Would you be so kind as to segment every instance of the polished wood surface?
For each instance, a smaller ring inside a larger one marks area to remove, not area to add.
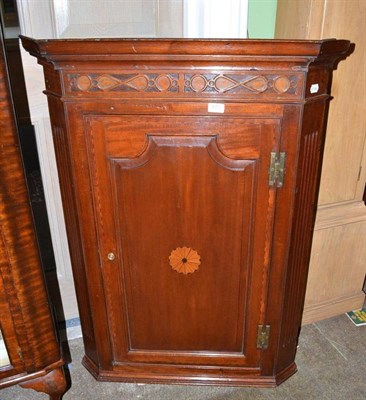
[[[85,346],[84,365],[100,380],[206,384],[275,386],[296,372],[295,355],[304,299],[316,200],[319,182],[332,70],[335,64],[349,49],[349,41],[335,41],[119,40],[34,40],[22,37],[23,45],[44,67],[53,131]],[[271,158],[286,152],[284,182],[268,183]]]
[[[165,353],[169,351],[182,351],[242,352],[245,336],[255,337],[259,322],[261,293],[265,290],[263,277],[269,272],[266,257],[267,236],[261,233],[268,231],[274,215],[273,194],[267,184],[270,150],[279,146],[279,125],[277,121],[268,119],[249,121],[243,118],[152,116],[109,117],[90,117],[88,124],[88,161],[92,175],[97,227],[105,285],[110,288],[106,296],[111,308],[110,321],[115,351],[115,362],[141,359],[144,355],[129,355],[127,349],[163,350],[152,359],[168,361],[173,358],[177,361],[177,355]],[[192,277],[183,277],[165,266],[172,251],[186,245],[192,246],[201,256],[202,264]],[[128,332],[129,344],[123,338],[124,312],[129,314]],[[245,349],[245,359],[249,358],[249,351],[258,356],[253,341],[251,348]],[[255,212],[263,216],[254,226],[250,216]],[[109,260],[106,256],[110,251],[117,255],[115,260]],[[243,292],[245,287],[253,287],[250,297]],[[121,298],[126,298],[126,311],[120,305]],[[124,291],[117,284],[121,278],[124,282]],[[109,201],[103,196],[106,191],[112,194]],[[118,225],[118,233],[113,235],[114,227]],[[146,126],[150,134],[146,138]],[[232,157],[224,157],[222,151]],[[257,321],[246,321],[250,317]]]
[[[347,37],[355,43],[354,52],[347,62],[341,63],[333,75],[332,92],[334,99],[330,102],[329,114],[318,206],[305,305],[303,323],[309,323],[361,308],[366,299],[362,289],[365,274],[366,244],[366,208],[363,200],[366,178],[366,98],[365,94],[366,76],[363,66],[366,62],[366,55],[363,50],[366,44],[366,2],[362,0],[355,0],[351,2],[330,0],[304,0],[297,2],[290,0],[278,0],[277,7],[276,37],[280,39],[292,38],[307,39],[320,39],[326,37]]]
[[[35,379],[25,381],[19,385],[24,388],[29,388],[34,390],[38,392],[41,392],[49,394],[49,400],[61,400],[63,395],[67,390],[67,384],[64,373],[62,367],[53,369],[44,376],[33,378]]]
[[[0,325],[10,358],[10,364],[0,368],[0,388],[17,383],[27,382],[28,387],[32,387],[33,379],[37,378],[39,382],[53,380],[48,374],[54,370],[60,368],[63,364],[48,301],[32,218],[28,193],[21,158],[14,117],[2,44],[0,51],[0,211],[0,308],[1,314]],[[66,385],[62,369],[59,370],[57,381]],[[44,392],[54,395],[53,385],[48,385]]]

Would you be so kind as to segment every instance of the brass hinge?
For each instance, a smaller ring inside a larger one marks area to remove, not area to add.
[[[271,152],[270,166],[269,171],[269,186],[274,186],[279,188],[283,186],[285,167],[286,153],[284,152],[280,152],[279,154],[275,152]]]
[[[258,325],[257,338],[257,348],[260,349],[267,349],[268,347],[270,331],[270,325],[266,325],[264,326],[262,325]]]

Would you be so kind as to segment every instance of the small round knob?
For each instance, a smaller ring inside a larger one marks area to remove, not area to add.
[[[113,252],[109,252],[107,256],[108,260],[112,261],[115,260],[115,254]]]

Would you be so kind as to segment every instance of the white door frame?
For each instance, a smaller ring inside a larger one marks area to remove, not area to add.
[[[191,38],[247,38],[248,5],[248,0],[184,0],[184,37]]]

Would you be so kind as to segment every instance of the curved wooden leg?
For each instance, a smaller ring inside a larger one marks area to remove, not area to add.
[[[63,395],[67,390],[67,384],[63,368],[60,367],[56,369],[41,377],[20,384],[21,387],[26,388],[30,388],[39,392],[43,392],[49,394],[51,400],[61,400]]]

